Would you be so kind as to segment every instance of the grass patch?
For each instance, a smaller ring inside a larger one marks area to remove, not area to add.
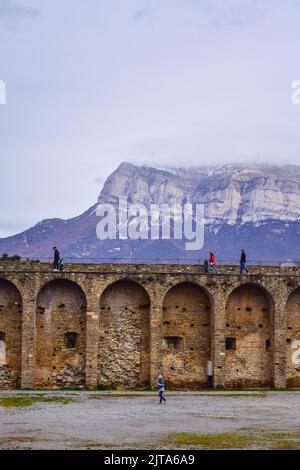
[[[144,392],[149,392],[153,391],[151,387],[149,385],[145,387],[132,388],[126,387],[117,386],[116,384],[109,384],[107,385],[100,385],[94,388],[91,388],[88,390],[93,391],[118,391],[126,393],[129,392],[135,392],[139,393]]]
[[[195,448],[218,449],[231,449],[229,448],[241,449],[249,447],[253,442],[253,436],[234,434],[230,433],[216,434],[199,434],[180,432],[182,433],[172,433],[167,436],[166,440],[166,444],[174,445],[177,447],[191,447]]]
[[[63,387],[58,390],[61,391],[74,391],[78,392],[81,391],[87,391],[89,390],[83,387],[75,387],[77,386],[71,387],[71,386],[69,387]]]
[[[269,438],[269,448],[275,450],[292,450],[299,449],[300,447],[300,434],[288,434],[281,433],[277,434],[272,434],[266,437]]]
[[[85,442],[87,443],[82,443],[79,447],[83,448],[87,450],[92,449],[104,449],[115,448],[115,446],[111,444],[98,442]],[[78,445],[76,445],[76,448],[78,448]]]
[[[194,393],[190,396],[203,397],[232,397],[236,398],[241,397],[263,397],[263,398],[267,397],[267,393],[223,393],[203,393]],[[100,399],[124,397],[125,398],[148,397],[154,397],[158,394],[154,392],[150,393],[124,393],[110,393],[104,394],[92,395],[87,398],[92,399]],[[178,396],[171,393],[167,393],[165,397],[171,397]]]
[[[271,387],[251,388],[244,387],[228,388],[224,387],[220,386],[221,387],[217,387],[210,389],[210,390],[214,392],[223,392],[227,391],[231,392],[235,391],[240,392],[247,392],[245,391],[254,392],[299,392],[300,388],[281,388]],[[208,389],[204,389],[203,391],[209,391]]]
[[[156,396],[152,393],[153,394],[147,393],[108,393],[110,394],[106,394],[92,395],[87,398],[92,399],[98,399],[115,398],[124,397],[128,398],[145,397],[151,397]]]
[[[112,384],[105,385],[99,386],[97,386],[95,390],[102,391],[104,391],[117,390],[117,386],[116,385],[112,383]]]
[[[32,396],[28,395],[20,396],[6,397],[0,398],[0,406],[5,407],[23,407],[30,406],[36,403],[55,403],[68,404],[74,402],[74,399],[67,397],[49,397],[41,395],[36,395]]]
[[[267,393],[200,393],[195,396],[216,397],[267,397]]]
[[[266,434],[237,434],[233,433],[213,434],[200,434],[181,432],[183,433],[172,433],[166,436],[165,444],[179,448],[210,449],[245,449],[249,448],[279,450],[291,450],[300,449],[300,434],[287,434],[283,433],[279,434],[272,433]]]

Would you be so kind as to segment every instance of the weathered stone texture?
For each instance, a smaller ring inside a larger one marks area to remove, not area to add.
[[[100,304],[99,358],[99,377],[98,382],[100,386],[117,385],[127,387],[137,387],[149,384],[150,370],[149,313],[150,301],[147,292],[139,285],[133,282],[124,280],[114,283],[105,290],[101,297]]]
[[[300,387],[300,288],[297,288],[288,298],[286,313],[286,356],[287,360],[286,367],[286,378],[288,387]]]
[[[211,304],[207,294],[202,288],[196,285],[188,283],[182,283],[170,289],[165,297],[163,307],[163,370],[167,381],[171,387],[192,388],[196,388],[204,387],[207,383],[206,368],[206,364],[211,355],[210,347],[211,335]]]
[[[54,386],[61,386],[84,385],[85,381],[85,342],[86,302],[84,294],[76,284],[68,280],[55,280],[50,282],[43,288],[38,297],[36,315],[36,366],[35,383],[37,387]]]
[[[14,388],[20,385],[21,379],[21,337],[22,315],[22,301],[21,296],[17,288],[12,283],[0,279],[0,341],[1,345],[0,366],[0,385],[4,388]]]
[[[300,387],[300,268],[252,267],[250,276],[240,276],[236,266],[224,266],[220,275],[204,274],[198,266],[186,265],[69,265],[65,273],[52,273],[50,265],[34,263],[0,263],[0,388],[30,387],[51,388],[66,386],[108,387],[113,385],[121,388],[155,386],[158,374],[162,372],[172,388],[195,389],[207,386],[207,360],[213,361],[213,386],[243,387],[284,386]]]
[[[225,373],[226,379],[225,384],[230,387],[243,387],[272,386],[273,382],[273,312],[271,304],[267,294],[261,287],[253,285],[244,285],[236,288],[230,295],[226,305],[226,332],[227,346],[225,356]]]

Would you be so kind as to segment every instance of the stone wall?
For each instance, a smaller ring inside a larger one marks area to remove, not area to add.
[[[268,387],[272,386],[274,373],[273,358],[274,342],[273,337],[273,310],[272,305],[267,293],[260,287],[253,285],[244,285],[236,288],[230,295],[226,304],[226,332],[225,347],[226,351],[225,362],[225,384],[229,387]]]
[[[211,341],[211,304],[208,295],[203,289],[196,285],[189,283],[182,283],[170,289],[164,298],[163,309],[163,324],[162,328],[163,344],[163,370],[169,387],[192,388],[196,389],[206,386],[207,382],[206,369],[206,362],[210,359],[211,355],[210,345]]]
[[[98,386],[107,386],[138,387],[148,385],[150,378],[150,367],[149,314],[150,301],[147,293],[143,287],[134,282],[125,280],[114,283],[108,287],[101,296],[100,308],[99,349]]]
[[[287,301],[286,318],[286,353],[287,361],[286,365],[287,387],[300,387],[300,288],[299,288],[292,292]]]
[[[239,275],[237,266],[223,266],[220,275],[204,274],[198,265],[69,265],[64,273],[52,273],[50,265],[35,263],[0,263],[0,387],[54,388],[67,386],[108,387],[136,387],[155,386],[158,374],[163,373],[172,388],[195,389],[206,387],[208,382],[206,367],[208,359],[213,362],[213,386],[242,387],[300,387],[300,269],[293,267],[252,267],[249,275]]]
[[[36,360],[35,383],[36,387],[46,387],[65,386],[84,385],[85,381],[85,347],[86,337],[85,333],[86,311],[86,301],[85,296],[79,287],[74,283],[68,280],[51,280],[41,291],[38,296],[36,314]]]
[[[1,353],[0,358],[0,383],[3,388],[14,388],[20,386],[21,382],[21,337],[22,315],[22,301],[21,296],[18,290],[13,284],[8,281],[0,279],[0,348]]]

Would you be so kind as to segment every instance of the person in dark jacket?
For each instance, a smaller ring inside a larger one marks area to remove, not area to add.
[[[246,254],[244,250],[242,248],[241,252],[240,261],[240,274],[242,275],[244,271],[248,274],[249,272],[246,266]]]
[[[204,272],[207,273],[208,273],[208,265],[209,267],[208,261],[206,258],[204,261],[203,267],[204,265]]]
[[[60,254],[56,246],[54,247],[53,248],[54,253],[53,270],[59,270],[59,266]]]

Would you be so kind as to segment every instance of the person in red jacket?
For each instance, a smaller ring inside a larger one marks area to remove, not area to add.
[[[219,274],[219,272],[216,266],[216,259],[213,253],[211,251],[209,254],[210,258],[209,256],[209,264],[210,268],[212,268],[216,274]]]

